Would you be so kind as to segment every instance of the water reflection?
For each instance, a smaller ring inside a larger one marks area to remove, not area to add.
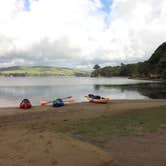
[[[121,90],[121,93],[125,93],[127,91],[137,92],[142,95],[149,98],[154,99],[166,99],[166,84],[161,82],[159,84],[159,82],[157,83],[146,83],[138,84],[122,85],[94,85],[94,89],[97,91],[101,90],[102,89],[117,89]]]
[[[130,80],[126,78],[80,78],[74,77],[66,78],[47,77],[37,78],[6,78],[0,77],[0,107],[17,106],[23,98],[27,98],[31,100],[33,105],[39,105],[41,100],[51,100],[55,96],[59,97],[72,96],[76,99],[77,102],[86,101],[84,96],[90,93],[103,96],[109,97],[112,99],[146,99],[153,98],[155,99],[166,98],[166,84],[162,83],[158,83],[150,81],[136,80]]]
[[[94,85],[94,90],[96,91],[101,89],[99,88],[103,85]]]

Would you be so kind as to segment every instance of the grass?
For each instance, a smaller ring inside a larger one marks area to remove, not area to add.
[[[61,132],[80,139],[86,141],[91,142],[97,144],[102,144],[108,141],[113,137],[130,136],[136,136],[151,132],[156,132],[160,130],[166,130],[166,107],[161,107],[157,108],[150,108],[142,110],[133,110],[122,114],[102,116],[94,119],[82,120],[74,122],[66,121],[63,124],[59,125],[50,125],[49,128],[55,132]]]
[[[47,75],[58,76],[66,76],[83,75],[89,75],[89,72],[77,69],[62,68],[54,67],[15,67],[17,68],[13,68],[1,71],[0,72],[1,75],[5,75],[20,74],[25,74],[27,76],[43,76]]]

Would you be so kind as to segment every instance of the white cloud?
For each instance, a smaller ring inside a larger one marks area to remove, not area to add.
[[[72,0],[68,1],[64,0],[30,0],[30,11],[23,11],[24,7],[23,0],[0,0],[0,66],[19,65],[48,65],[73,67],[78,66],[90,66],[96,63],[103,64],[117,64],[123,62],[129,63],[148,59],[158,45],[165,41],[166,37],[166,1],[162,0],[158,1],[154,0],[113,0],[111,8],[111,13],[102,12],[103,4],[98,0]]]

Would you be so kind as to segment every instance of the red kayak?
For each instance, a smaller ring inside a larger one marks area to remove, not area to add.
[[[23,101],[21,102],[19,107],[22,109],[28,109],[32,107],[32,106],[31,102],[27,99],[23,99],[25,100],[21,100]]]

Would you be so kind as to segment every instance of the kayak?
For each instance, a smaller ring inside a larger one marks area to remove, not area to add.
[[[108,103],[110,99],[108,98],[94,99],[87,97],[86,97],[89,101],[90,102],[97,103],[104,104]]]
[[[21,109],[27,109],[32,107],[32,106],[31,102],[27,99],[23,99],[19,106]]]

